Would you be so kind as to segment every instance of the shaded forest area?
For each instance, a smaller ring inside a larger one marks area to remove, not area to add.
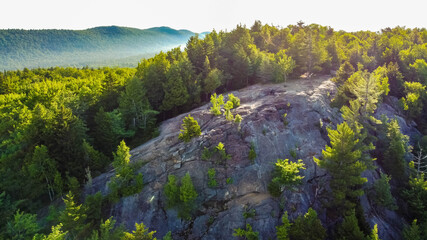
[[[408,118],[414,120],[423,134],[427,134],[426,98],[427,72],[427,29],[386,28],[379,32],[362,31],[350,33],[315,24],[305,25],[301,22],[282,28],[262,24],[257,21],[252,27],[238,26],[231,32],[213,31],[202,39],[196,35],[190,38],[183,52],[178,48],[157,54],[152,58],[141,60],[136,69],[126,68],[73,68],[25,69],[0,73],[0,224],[3,237],[8,238],[14,235],[22,226],[17,223],[24,216],[35,221],[34,214],[51,203],[55,207],[65,196],[66,211],[77,204],[82,186],[96,176],[107,170],[112,162],[115,168],[133,175],[131,169],[121,167],[120,162],[128,162],[128,150],[122,139],[133,148],[155,136],[157,123],[206,103],[212,94],[234,90],[258,83],[278,83],[304,75],[307,82],[311,76],[336,72],[334,80],[340,87],[332,104],[343,109],[343,117],[351,126],[341,125],[339,131],[355,134],[366,144],[371,137],[369,127],[374,120],[368,115],[375,110],[375,105],[386,94],[400,98],[401,106]],[[414,166],[417,172],[409,174],[400,158],[394,163],[384,167],[393,178],[402,180],[400,185],[408,199],[413,199],[407,218],[417,218],[419,224],[427,224],[427,183],[421,169]],[[72,238],[86,238],[95,230],[108,228],[107,222],[100,226],[100,219],[110,217],[101,212],[91,213],[91,209],[101,209],[100,202],[98,207],[82,207],[86,212],[74,209],[76,214],[84,214],[86,218],[78,223],[62,221],[63,229],[70,231]],[[38,232],[49,233],[52,225],[59,226],[56,216],[62,211],[58,209],[39,217],[37,227],[22,230],[26,235],[18,239],[29,239]],[[384,132],[395,137],[397,144],[403,141],[397,126],[387,122]],[[363,99],[362,93],[352,89],[368,88],[370,83],[375,91],[368,92],[374,99],[366,97],[364,105],[358,106],[354,99]],[[115,198],[132,193],[136,189],[130,189],[102,202],[110,205]],[[427,148],[427,138],[422,138],[414,151],[419,152]],[[140,186],[142,179],[135,176],[125,180],[133,186]],[[387,156],[376,156],[380,162],[403,153],[390,151]],[[362,84],[360,79],[371,79],[375,81]],[[363,183],[355,182],[353,187]],[[62,231],[56,227],[57,233]]]

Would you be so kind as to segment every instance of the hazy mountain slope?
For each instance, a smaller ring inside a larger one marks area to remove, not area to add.
[[[147,29],[143,30],[139,29],[113,26],[107,27],[99,27],[83,30],[0,30],[0,70],[10,70],[14,69],[57,66],[83,66],[87,65],[91,66],[102,65],[123,65],[136,64],[141,57],[152,55],[157,52],[181,45],[185,45],[189,37],[195,34],[187,30],[176,30],[166,27],[160,27]]]

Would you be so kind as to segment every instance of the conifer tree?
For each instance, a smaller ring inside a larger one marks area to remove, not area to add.
[[[339,227],[338,228],[337,235],[337,239],[342,240],[365,240],[365,237],[363,233],[360,229],[358,223],[354,210],[352,210],[349,215],[345,216],[343,221]]]
[[[292,225],[289,232],[290,239],[307,240],[321,240],[325,239],[326,235],[326,229],[322,226],[321,222],[318,218],[317,212],[310,207],[307,212],[304,216],[299,216]]]
[[[199,126],[197,121],[189,114],[188,116],[183,119],[182,129],[180,130],[181,132],[179,135],[179,139],[184,140],[182,141],[188,142],[192,139],[190,138],[196,137],[201,135],[201,131],[200,126]]]
[[[79,205],[75,202],[73,194],[70,191],[63,200],[64,200],[65,208],[63,212],[61,214],[59,218],[60,222],[63,224],[63,228],[65,231],[69,231],[74,238],[81,230],[85,228],[85,224],[84,224],[87,217],[85,213],[85,211],[81,204]]]
[[[176,180],[176,176],[174,175],[168,175],[168,181],[164,188],[164,194],[165,192],[167,206],[170,208],[175,206],[178,204],[179,200],[179,188],[178,183]]]
[[[163,84],[163,88],[165,93],[162,104],[160,109],[166,111],[179,107],[186,104],[189,99],[189,94],[185,85],[184,84],[184,79],[182,79],[180,66],[179,63],[174,64],[170,68],[167,74],[167,81]]]
[[[384,167],[391,176],[396,179],[400,180],[404,180],[406,162],[405,159],[405,155],[407,151],[407,145],[409,141],[409,137],[401,133],[399,125],[397,119],[392,119],[389,123],[385,123],[387,127],[386,136],[386,145],[388,145],[384,154]]]
[[[377,224],[375,224],[373,229],[372,230],[371,234],[367,237],[367,240],[381,240],[378,235],[378,228]]]
[[[404,240],[421,240],[421,233],[418,225],[417,224],[417,219],[416,219],[412,222],[411,226],[406,226],[403,231],[402,235]]]
[[[332,193],[334,199],[333,206],[337,208],[342,212],[354,208],[358,197],[364,194],[361,188],[362,183],[368,182],[366,178],[361,177],[361,173],[368,167],[361,160],[362,152],[358,145],[359,139],[356,138],[353,131],[345,121],[337,126],[337,130],[328,129],[328,135],[330,139],[330,146],[326,146],[326,150],[322,150],[322,159],[318,159],[314,157],[314,161],[321,167],[326,169],[330,174],[332,178],[330,182]]]
[[[189,219],[191,217],[191,213],[195,206],[195,201],[198,195],[194,187],[189,173],[187,172],[185,176],[181,179],[181,185],[179,191],[179,199],[181,200],[182,204],[182,208],[179,212],[180,217],[181,217],[185,219]]]
[[[287,212],[285,212],[282,217],[282,225],[276,226],[276,231],[277,239],[280,240],[289,240],[289,231],[291,227],[291,223],[289,221]]]
[[[135,228],[136,228],[132,233],[126,232],[125,232],[123,238],[122,236],[121,240],[156,240],[158,239],[153,236],[156,232],[157,231],[151,231],[150,233],[148,227],[147,229],[143,222],[139,223],[141,224],[135,223]]]

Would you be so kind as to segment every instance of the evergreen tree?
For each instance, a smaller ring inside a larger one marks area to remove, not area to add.
[[[406,226],[403,231],[402,235],[404,240],[421,240],[421,233],[417,224],[417,220],[416,219],[412,222],[411,226]]]
[[[234,231],[233,236],[238,237],[242,237],[247,240],[258,240],[259,238],[259,232],[254,232],[251,225],[250,224],[246,224],[246,229],[240,229],[242,228],[234,229]]]
[[[210,98],[210,103],[211,101],[212,107],[210,108],[210,112],[216,116],[221,115],[221,106],[224,105],[223,95],[221,95],[217,96],[215,92]]]
[[[185,219],[189,219],[191,217],[191,213],[195,207],[195,201],[198,195],[194,187],[189,173],[187,172],[185,176],[181,179],[181,185],[179,191],[179,198],[182,203],[182,207],[179,212],[179,216]]]
[[[288,219],[288,215],[287,212],[285,212],[282,217],[282,225],[276,226],[276,230],[277,238],[279,240],[288,240],[290,239],[289,235],[290,227],[291,229],[291,224]]]
[[[127,84],[125,90],[121,94],[119,101],[119,110],[122,114],[127,126],[133,127],[133,128],[137,127],[145,129],[153,126],[155,122],[155,116],[157,112],[152,110],[149,102],[146,96],[146,92],[144,88],[141,80],[136,78],[132,78]]]
[[[367,240],[381,240],[378,235],[378,228],[377,224],[375,224],[370,235],[370,236],[367,237]]]
[[[170,68],[166,75],[167,79],[163,86],[165,94],[162,104],[160,109],[166,111],[179,107],[186,104],[189,99],[189,94],[185,85],[184,86],[184,81],[181,75],[181,71],[180,67],[179,62],[175,62],[177,63],[172,64]]]
[[[394,178],[400,181],[404,180],[406,162],[405,159],[405,155],[407,151],[407,146],[409,141],[409,137],[401,133],[399,125],[397,119],[392,119],[389,123],[385,123],[387,127],[386,138],[386,145],[388,145],[384,154],[384,160],[383,165],[386,171]]]
[[[132,169],[129,165],[131,155],[130,155],[129,151],[129,147],[127,147],[125,142],[122,140],[117,148],[117,149],[116,153],[113,153],[114,157],[114,160],[112,164],[116,171],[116,176],[118,176],[121,178],[125,179],[129,179],[132,172],[133,174]]]
[[[354,69],[352,65],[347,61],[345,61],[340,67],[337,72],[336,75],[337,76],[333,78],[333,81],[340,85],[344,84],[350,76],[354,73]]]
[[[174,175],[168,175],[168,181],[164,187],[164,191],[166,198],[166,203],[169,208],[176,206],[179,202],[179,188],[178,183],[176,180],[176,176]]]
[[[204,80],[203,79],[204,84],[203,91],[207,94],[212,94],[217,88],[221,86],[221,85],[224,80],[224,75],[222,71],[218,69],[214,68],[216,69],[213,69],[209,72]]]
[[[322,240],[326,238],[326,230],[322,225],[320,220],[318,219],[317,212],[310,207],[307,212],[304,216],[299,216],[292,225],[289,232],[290,239],[307,240]]]
[[[396,210],[397,208],[395,201],[391,193],[390,186],[389,182],[391,178],[386,175],[387,174],[381,173],[381,178],[377,180],[374,184],[374,189],[375,193],[374,197],[374,201],[378,204],[391,210]]]
[[[363,194],[361,187],[362,183],[368,182],[366,178],[361,177],[361,173],[366,170],[366,166],[361,160],[362,153],[359,148],[358,143],[359,140],[355,137],[355,133],[351,129],[345,121],[337,126],[337,130],[328,129],[328,135],[330,139],[330,146],[326,146],[326,150],[322,150],[322,155],[323,159],[321,160],[314,157],[314,161],[321,167],[327,169],[332,178],[330,182],[332,193],[334,200],[332,205],[342,213],[355,207],[355,202],[357,202],[357,198]]]
[[[6,231],[9,238],[7,239],[16,240],[23,240],[32,239],[32,235],[33,237],[40,229],[40,228],[37,222],[37,216],[34,214],[29,214],[22,212],[18,210],[14,216],[13,220],[7,223],[7,227]]]
[[[37,181],[45,182],[45,187],[48,193],[50,201],[54,201],[53,200],[55,196],[54,185],[54,179],[57,172],[56,166],[56,162],[52,159],[49,156],[47,147],[43,145],[39,146],[36,146],[33,153],[32,160],[28,167],[29,171],[31,177]]]
[[[149,229],[141,222],[140,224],[136,223],[135,222],[135,226],[136,230],[132,231],[132,233],[127,233],[129,232],[124,233],[124,236],[120,239],[125,240],[156,240],[158,239],[152,236],[157,232],[155,231],[153,231],[149,232]]]
[[[85,225],[85,221],[87,217],[85,213],[85,209],[80,205],[79,205],[75,202],[73,194],[70,191],[63,200],[64,200],[65,208],[63,212],[61,214],[59,218],[60,222],[63,224],[63,228],[65,231],[69,231],[72,236],[72,237],[76,237],[78,233],[83,230],[86,226]]]
[[[299,185],[304,177],[300,175],[301,169],[305,169],[305,166],[301,159],[298,160],[298,162],[290,162],[288,158],[284,160],[280,159],[279,158],[275,164],[275,168],[272,175],[272,180],[268,187],[271,194],[276,197],[280,196],[284,189],[284,187],[291,187]]]
[[[359,227],[357,218],[356,218],[354,210],[352,210],[349,215],[345,216],[343,221],[339,227],[338,226],[337,235],[337,239],[342,240],[365,240],[365,237],[363,233],[360,229]]]
[[[179,139],[184,140],[182,141],[188,142],[192,139],[190,138],[196,137],[201,135],[201,131],[197,121],[190,115],[189,115],[183,119],[182,129],[180,130],[181,132],[179,135]]]

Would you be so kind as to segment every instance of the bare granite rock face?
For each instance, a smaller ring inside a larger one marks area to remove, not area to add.
[[[246,223],[250,223],[255,231],[260,232],[260,239],[275,239],[275,226],[279,225],[282,214],[287,210],[291,221],[311,207],[317,211],[325,227],[330,227],[321,199],[328,177],[324,170],[317,167],[313,160],[313,156],[319,157],[328,140],[326,132],[326,126],[334,127],[342,121],[340,111],[330,107],[330,101],[336,91],[336,86],[327,76],[308,80],[304,79],[291,81],[284,84],[255,85],[232,93],[241,99],[241,106],[233,110],[233,114],[239,114],[244,118],[239,127],[234,122],[227,122],[224,116],[214,116],[209,113],[210,103],[189,112],[198,121],[202,131],[202,136],[192,139],[188,144],[179,140],[178,135],[183,119],[188,113],[176,117],[163,122],[160,127],[160,136],[132,150],[132,162],[145,162],[139,171],[143,173],[145,186],[140,193],[122,199],[112,207],[111,213],[117,221],[132,230],[135,222],[142,222],[152,230],[157,230],[156,236],[160,238],[171,230],[175,239],[232,239],[233,228],[245,228]],[[191,222],[178,219],[176,210],[166,209],[163,188],[169,173],[180,177],[184,176],[189,171],[198,194],[197,209]],[[302,159],[306,167],[302,187],[285,190],[280,199],[274,198],[268,193],[267,186],[271,178],[271,172],[278,158],[293,160]],[[399,233],[404,221],[394,212],[376,209],[368,198],[364,197],[361,202],[370,225],[378,224],[381,239],[399,239]],[[201,160],[203,148],[213,148],[220,142],[224,143],[227,153],[233,157],[224,163],[211,160]],[[107,183],[114,172],[108,172],[94,179],[91,187],[86,189],[86,195],[100,191],[104,194],[108,192]],[[215,189],[208,187],[208,168],[215,168],[218,185]],[[398,113],[385,102],[379,108],[379,113],[391,116]],[[405,134],[412,133],[413,127],[402,119],[399,121]],[[252,163],[247,157],[252,143],[255,147],[257,157]],[[376,171],[365,172],[371,183],[380,177]],[[256,216],[244,219],[243,212],[255,210]],[[287,113],[285,125],[283,115]],[[227,184],[227,178],[233,182]]]

